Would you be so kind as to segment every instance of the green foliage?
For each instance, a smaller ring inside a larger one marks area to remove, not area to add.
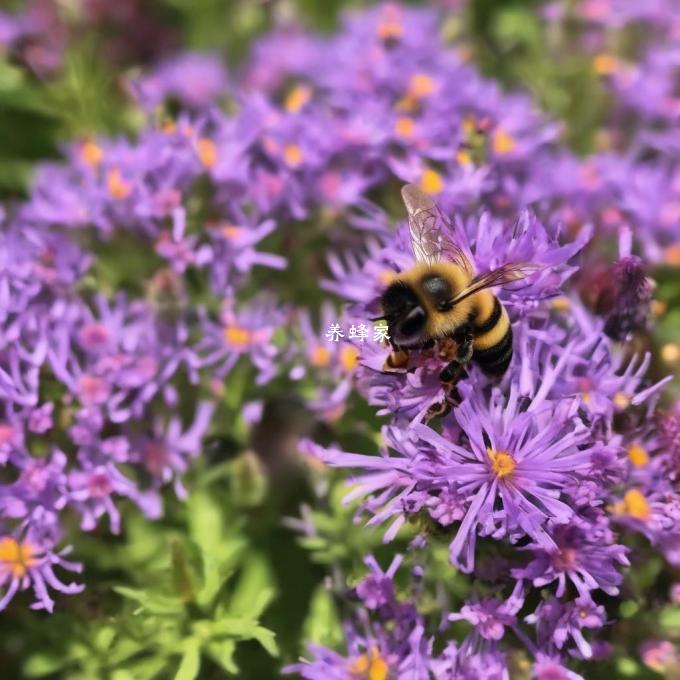
[[[130,512],[124,539],[99,560],[94,553],[91,560],[109,579],[95,586],[96,592],[89,596],[103,595],[103,600],[94,612],[62,609],[53,617],[36,621],[26,614],[23,621],[32,627],[33,638],[41,641],[36,650],[28,650],[23,667],[25,677],[43,677],[58,673],[75,680],[90,678],[133,678],[137,680],[172,677],[182,680],[205,677],[207,667],[231,675],[240,672],[236,657],[239,645],[245,641],[253,641],[268,655],[277,656],[279,652],[274,633],[259,622],[277,592],[267,557],[249,543],[240,515],[225,504],[224,485],[211,488],[199,484],[171,521],[157,526]],[[95,553],[102,545],[94,538],[90,546]]]

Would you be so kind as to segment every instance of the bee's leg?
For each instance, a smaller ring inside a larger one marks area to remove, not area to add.
[[[388,371],[393,371],[406,370],[409,360],[409,353],[407,350],[399,349],[395,349],[387,356],[383,370]]]
[[[466,326],[459,332],[455,334],[454,339],[458,346],[455,356],[441,372],[439,378],[444,383],[454,383],[462,368],[469,362],[472,357],[473,351],[473,336],[471,326]]]

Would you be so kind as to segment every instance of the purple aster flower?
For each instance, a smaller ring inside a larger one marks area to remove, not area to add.
[[[585,658],[590,658],[592,654],[592,645],[585,639],[584,630],[591,629],[597,629],[603,626],[605,622],[605,612],[604,607],[597,605],[588,598],[581,598],[564,604],[554,598],[550,598],[540,603],[535,612],[524,619],[528,622],[535,625],[540,646],[548,646],[552,643],[559,651],[571,642],[575,644],[579,654]]]
[[[278,371],[274,361],[278,351],[274,341],[274,333],[284,321],[288,311],[276,304],[273,298],[262,296],[238,310],[234,301],[230,296],[223,302],[219,322],[203,319],[203,337],[195,348],[200,354],[201,366],[215,366],[217,377],[224,378],[233,368],[240,357],[246,354],[258,371],[257,384],[263,384],[269,381]]]
[[[516,583],[514,590],[508,598],[503,600],[493,597],[485,597],[477,601],[466,603],[458,613],[449,614],[448,619],[452,621],[464,620],[472,624],[474,628],[474,634],[488,641],[500,641],[504,636],[506,627],[512,628],[517,624],[516,615],[524,604],[524,588],[521,580]]]
[[[557,580],[556,596],[560,598],[564,596],[568,581],[572,582],[582,597],[588,597],[591,591],[599,588],[609,595],[618,595],[618,586],[622,581],[621,567],[630,565],[626,556],[627,550],[624,546],[615,544],[612,532],[604,515],[598,513],[591,521],[576,516],[569,524],[556,526],[552,535],[557,547],[553,550],[547,550],[533,545],[523,549],[533,552],[533,559],[526,567],[513,569],[513,577],[531,580],[534,586],[541,587]]]
[[[145,73],[143,77],[130,84],[131,89],[143,107],[150,111],[166,100],[173,99],[188,107],[199,109],[214,103],[227,92],[227,74],[222,60],[216,55],[206,53],[189,52],[175,55],[161,63],[154,69]]]
[[[41,540],[30,532],[20,537],[6,535],[0,538],[0,587],[4,587],[4,593],[0,599],[0,610],[5,609],[17,592],[32,587],[37,601],[32,605],[32,609],[44,609],[52,613],[55,604],[48,591],[48,587],[62,593],[73,594],[81,592],[85,587],[74,583],[64,584],[54,572],[56,566],[68,571],[80,573],[82,564],[64,560],[62,556],[70,552],[68,548],[55,553],[54,546]]]

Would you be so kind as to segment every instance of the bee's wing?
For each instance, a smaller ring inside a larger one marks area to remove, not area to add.
[[[414,255],[417,261],[431,265],[443,259],[450,261],[458,265],[472,276],[473,272],[472,265],[462,249],[447,238],[445,231],[451,231],[451,226],[448,220],[437,204],[415,184],[408,184],[403,187],[401,192],[408,216],[410,238]]]
[[[480,291],[488,288],[501,286],[501,287],[520,280],[540,270],[542,266],[532,263],[508,263],[490,271],[478,275],[473,278],[467,286],[454,297],[451,303],[455,304],[463,299],[475,294]]]

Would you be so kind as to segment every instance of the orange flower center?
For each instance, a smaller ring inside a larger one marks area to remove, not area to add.
[[[395,134],[403,138],[410,138],[413,134],[415,129],[415,125],[413,119],[407,116],[403,116],[396,119],[394,130],[395,130]]]
[[[131,193],[132,188],[129,182],[125,181],[119,168],[112,168],[107,174],[107,188],[112,197],[119,200],[125,199]]]
[[[501,155],[507,154],[514,150],[516,146],[516,142],[513,136],[501,128],[497,128],[494,133],[492,143],[494,153]]]
[[[314,348],[311,355],[311,362],[313,366],[318,367],[324,367],[328,365],[330,361],[331,356],[330,352],[327,348],[320,346]]]
[[[341,364],[345,370],[349,372],[353,370],[357,365],[359,354],[358,350],[353,345],[345,345],[341,348],[340,357]]]
[[[287,96],[284,102],[284,107],[287,112],[294,114],[299,113],[309,101],[311,99],[312,93],[311,88],[306,85],[296,85]]]
[[[10,573],[17,578],[21,578],[26,575],[29,569],[39,563],[35,556],[37,551],[33,546],[28,543],[21,543],[12,537],[4,537],[0,539],[0,572]]]
[[[237,326],[229,326],[224,331],[224,336],[228,344],[238,347],[247,347],[252,341],[252,333],[247,329]]]
[[[610,54],[601,54],[596,56],[593,62],[593,68],[598,75],[610,75],[616,71],[618,67],[618,61],[616,57]]]
[[[87,141],[82,146],[80,150],[82,160],[88,165],[93,167],[98,165],[101,161],[103,157],[103,151],[97,144],[91,141]]]
[[[376,647],[373,647],[368,654],[364,654],[356,658],[350,665],[349,670],[350,674],[363,680],[387,680],[389,672],[389,668],[386,662],[382,657]]]
[[[425,192],[431,194],[439,194],[443,189],[443,181],[441,175],[433,169],[425,169],[421,176],[420,183],[420,188]]]
[[[638,444],[632,444],[628,449],[628,457],[633,466],[638,467],[642,467],[646,466],[649,461],[649,457],[648,454],[644,448]]]
[[[292,168],[296,168],[303,162],[303,153],[300,147],[295,144],[287,144],[283,150],[283,156],[287,165]]]
[[[623,502],[617,503],[614,509],[617,512],[628,515],[643,522],[648,520],[651,515],[649,504],[642,492],[636,489],[630,489],[624,496]]]
[[[206,168],[210,168],[214,167],[218,159],[218,153],[216,144],[212,140],[205,138],[200,138],[196,144],[196,148],[198,156],[201,162]]]
[[[516,467],[516,463],[513,457],[509,453],[502,451],[496,451],[492,449],[486,449],[491,463],[491,468],[496,477],[500,479],[506,478],[512,474]]]

